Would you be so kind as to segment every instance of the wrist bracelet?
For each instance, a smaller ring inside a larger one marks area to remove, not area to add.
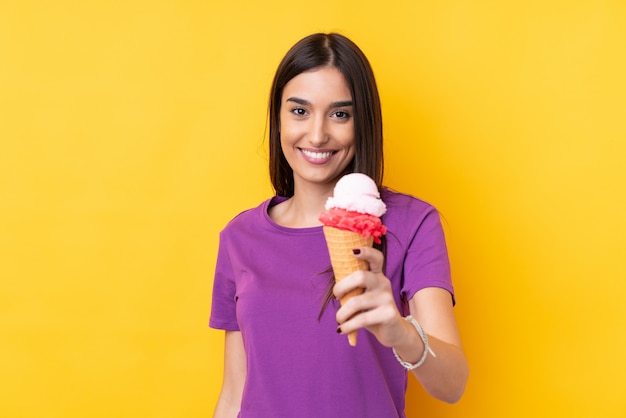
[[[393,353],[395,357],[404,368],[408,370],[413,370],[421,366],[425,361],[429,352],[433,357],[436,357],[435,353],[432,350],[429,345],[427,335],[417,321],[411,316],[403,318],[410,323],[415,328],[419,335],[423,343],[424,347],[424,351],[421,357],[418,362],[414,364],[403,361],[399,356],[394,348],[392,348]]]

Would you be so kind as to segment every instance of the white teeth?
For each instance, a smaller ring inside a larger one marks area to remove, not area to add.
[[[333,154],[330,152],[315,152],[307,150],[302,150],[303,153],[308,157],[312,159],[324,159],[328,158]]]

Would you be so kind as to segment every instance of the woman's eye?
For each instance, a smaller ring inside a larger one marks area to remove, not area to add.
[[[292,108],[292,113],[298,116],[302,116],[306,115],[306,110],[302,108],[294,108],[293,110]]]
[[[346,119],[350,117],[350,115],[349,113],[345,111],[340,110],[333,113],[336,118],[342,119]]]

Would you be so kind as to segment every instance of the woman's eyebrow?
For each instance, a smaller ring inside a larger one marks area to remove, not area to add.
[[[332,108],[346,107],[353,106],[353,101],[351,100],[347,100],[345,101],[339,101],[331,103],[329,107]],[[285,100],[288,102],[294,102],[300,105],[305,106],[309,106],[312,104],[308,101],[297,97],[291,97]]]
[[[312,104],[308,101],[300,98],[295,97],[291,97],[286,100],[288,102],[294,102],[301,105],[306,106],[308,106]]]
[[[347,100],[345,101],[340,101],[332,103],[331,104],[330,108],[346,107],[353,106],[353,101],[351,100]]]

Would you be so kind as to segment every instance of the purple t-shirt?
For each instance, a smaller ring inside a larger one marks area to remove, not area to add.
[[[321,227],[293,229],[277,225],[268,215],[268,208],[285,199],[275,196],[255,208],[239,214],[221,232],[214,284],[210,326],[217,329],[241,330],[247,359],[247,377],[239,416],[243,418],[320,417],[374,418],[403,417],[408,374],[396,360],[391,349],[383,346],[366,330],[359,330],[357,347],[349,346],[346,335],[337,335],[335,315],[339,303],[333,300],[318,317],[331,276],[329,272],[330,261]],[[387,239],[386,276],[390,279],[397,304],[402,314],[408,315],[407,301],[419,290],[428,287],[441,287],[453,294],[447,250],[438,212],[434,207],[416,198],[385,189],[381,197],[388,207],[382,221],[388,228]]]

